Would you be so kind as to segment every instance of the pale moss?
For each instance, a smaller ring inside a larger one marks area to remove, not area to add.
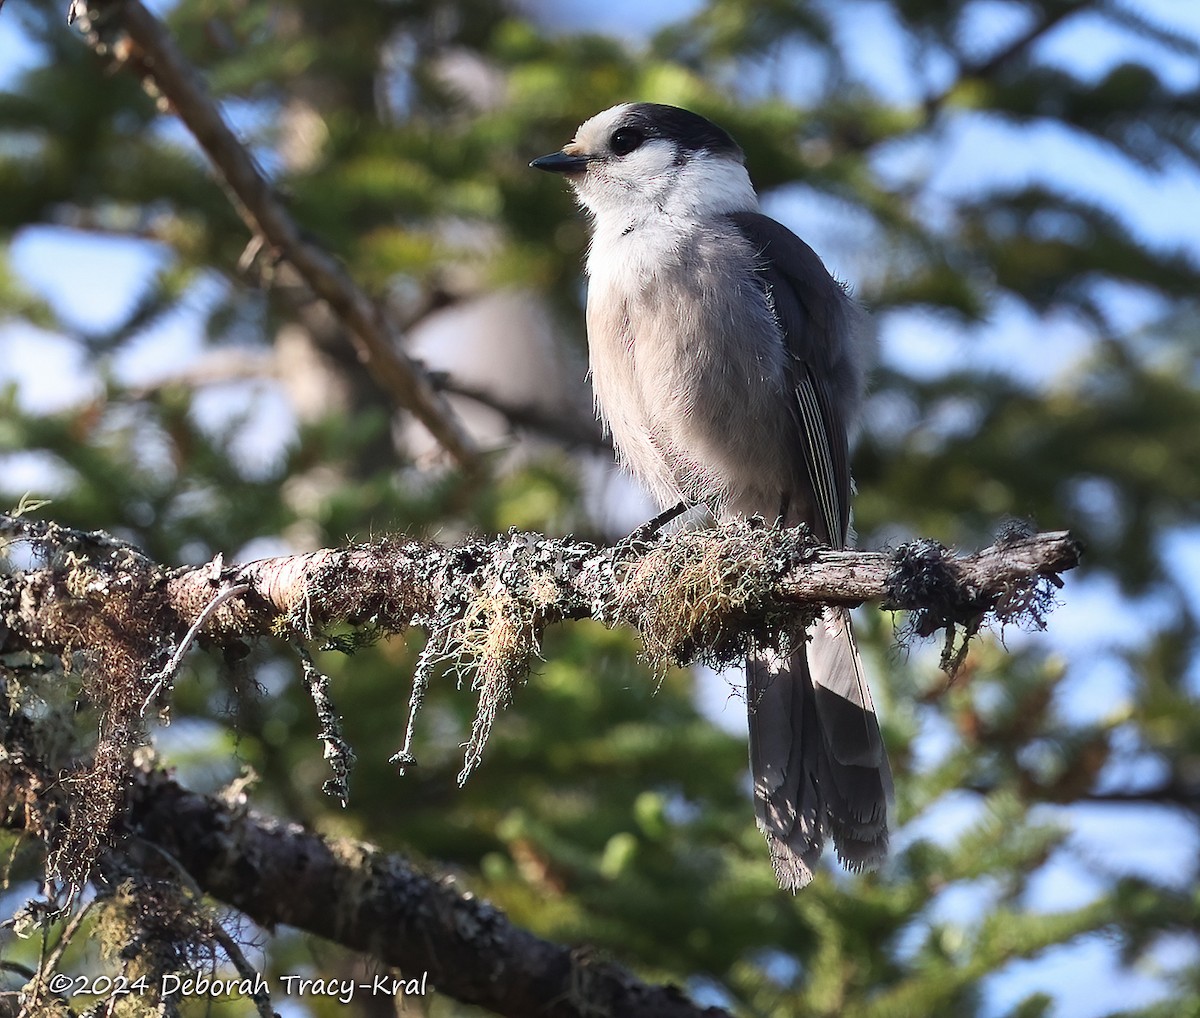
[[[793,534],[748,523],[719,532],[705,530],[680,534],[631,564],[619,593],[619,616],[641,631],[646,658],[656,667],[700,661],[715,666],[731,665],[744,658],[751,644],[776,646],[784,649],[802,636],[809,615],[798,606],[795,610],[774,608],[779,582],[800,554]]]

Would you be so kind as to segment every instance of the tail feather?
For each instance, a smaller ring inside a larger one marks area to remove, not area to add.
[[[886,853],[888,838],[886,821],[887,803],[892,795],[892,778],[878,723],[850,629],[848,613],[833,608],[810,631],[807,646],[786,659],[764,650],[751,655],[747,668],[751,765],[758,825],[765,834],[780,886],[795,890],[809,883],[827,837],[832,838],[839,860],[855,872],[878,865]]]
[[[765,652],[750,658],[747,667],[747,694],[750,738],[749,743],[757,824],[767,840],[772,862],[781,885],[795,890],[810,883],[823,845],[824,803],[813,769],[803,757],[805,747],[814,745],[819,738],[816,713],[804,692],[804,683],[793,681],[790,662],[775,654]]]
[[[840,763],[876,768],[886,757],[870,691],[863,675],[861,661],[851,627],[849,612],[841,608],[826,609],[821,620],[810,628],[807,648],[811,675],[817,691],[817,708],[830,741],[830,750]]]

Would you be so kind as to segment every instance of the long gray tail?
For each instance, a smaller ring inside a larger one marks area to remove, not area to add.
[[[893,793],[891,772],[869,690],[865,684],[847,610],[832,608],[809,631],[807,645],[786,659],[764,650],[751,655],[747,667],[750,755],[758,825],[764,833],[781,887],[797,890],[810,882],[827,835],[831,836],[840,861],[854,872],[874,867],[885,857],[888,841],[886,806]]]

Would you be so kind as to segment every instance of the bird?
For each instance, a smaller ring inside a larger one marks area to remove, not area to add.
[[[530,167],[564,176],[592,224],[586,264],[588,360],[596,407],[620,460],[664,510],[663,518],[703,504],[718,518],[761,516],[787,526],[806,524],[820,541],[839,550],[850,542],[850,432],[862,404],[872,332],[869,317],[802,239],[762,212],[741,149],[727,131],[696,112],[656,102],[625,102],[590,117],[561,150],[532,160]],[[810,883],[827,838],[848,870],[875,868],[886,855],[893,776],[846,608],[826,607],[794,651],[752,648],[746,666],[750,766],[757,821],[781,887],[795,891]]]

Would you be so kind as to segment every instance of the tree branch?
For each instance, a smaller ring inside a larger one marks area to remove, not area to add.
[[[433,378],[435,385],[442,391],[471,400],[502,415],[512,427],[526,429],[558,442],[570,450],[575,448],[612,453],[612,443],[602,432],[599,422],[593,417],[585,418],[581,415],[556,415],[539,406],[514,404],[496,395],[483,387],[470,385],[458,380],[451,374]]]
[[[188,63],[160,21],[137,0],[92,0],[91,11],[127,34],[136,57],[125,62],[170,102],[171,107],[207,154],[239,216],[256,237],[262,237],[279,256],[290,262],[315,294],[324,299],[345,327],[371,377],[395,402],[416,416],[464,469],[475,470],[481,461],[471,439],[423,370],[401,350],[401,335],[381,307],[367,296],[336,259],[300,230],[247,150],[226,123],[198,72]],[[101,52],[105,47],[98,32],[88,30],[88,41]],[[73,0],[72,16],[82,4]]]
[[[631,624],[672,659],[686,659],[740,635],[763,636],[763,627],[813,615],[821,605],[856,606],[870,600],[929,616],[923,636],[945,626],[969,624],[990,613],[1000,622],[1039,621],[1052,605],[1045,595],[1061,584],[1058,575],[1077,566],[1081,548],[1068,532],[1017,535],[972,555],[957,558],[936,542],[916,541],[889,552],[839,551],[820,546],[803,527],[785,531],[738,519],[710,529],[684,531],[649,545],[606,548],[586,542],[515,533],[453,546],[397,539],[225,566],[220,558],[204,566],[168,571],[137,554],[94,556],[95,549],[117,547],[112,539],[17,517],[0,516],[0,533],[58,553],[76,546],[93,549],[93,559],[72,556],[67,563],[15,573],[0,588],[0,610],[10,629],[0,648],[58,650],[78,645],[83,634],[102,639],[99,626],[129,636],[130,610],[159,621],[158,640],[147,660],[162,652],[164,638],[177,643],[205,615],[199,633],[216,642],[268,636],[284,628],[305,639],[343,622],[396,632],[416,624],[436,629],[481,611],[492,629],[506,612],[528,618],[537,627],[568,619],[593,618],[608,625]]]
[[[647,984],[620,966],[580,950],[548,942],[511,923],[498,908],[457,887],[451,878],[425,874],[401,857],[355,840],[329,838],[186,789],[160,771],[140,767],[133,774],[115,843],[147,842],[182,865],[200,890],[232,906],[267,929],[286,924],[365,953],[399,969],[408,978],[426,972],[431,990],[513,1017],[592,1018],[600,1014],[632,1018],[729,1018],[726,1010],[698,1007],[675,986]],[[8,826],[43,835],[52,801],[62,810],[61,793],[29,769],[27,759],[10,753],[0,764],[0,815]]]
[[[928,96],[923,102],[926,119],[930,121],[967,82],[991,79],[999,73],[1011,62],[1027,53],[1032,46],[1066,19],[1087,11],[1096,5],[1094,0],[1079,0],[1073,6],[1066,4],[1048,12],[1040,21],[1036,21],[1018,36],[989,56],[975,61],[962,62],[953,82],[938,93]]]
[[[481,387],[461,382],[450,373],[430,372],[430,382],[438,391],[472,401],[501,415],[513,429],[534,433],[567,448],[612,454],[612,443],[602,432],[599,422],[594,417],[579,415],[556,415],[534,404],[515,404]],[[147,382],[123,389],[126,395],[133,400],[149,400],[174,387],[197,389],[234,383],[277,381],[284,375],[274,355],[268,353],[237,349],[217,349],[181,370],[165,373]]]

